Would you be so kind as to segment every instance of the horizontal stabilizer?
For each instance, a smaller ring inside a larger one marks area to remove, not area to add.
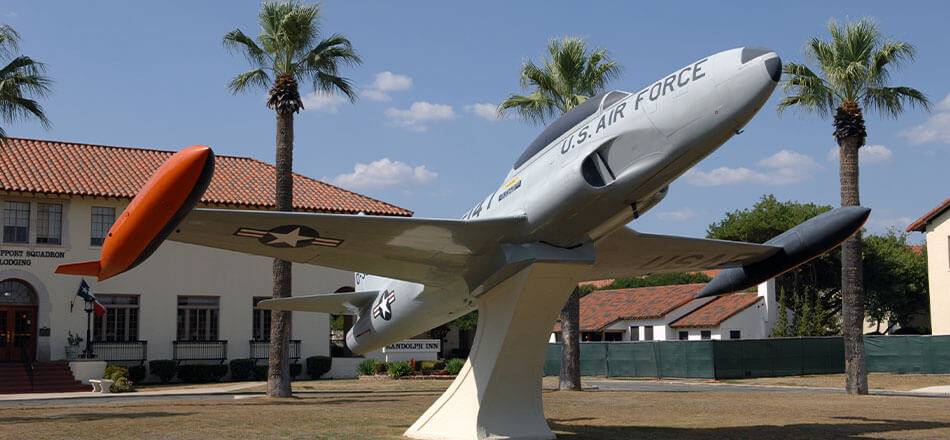
[[[66,264],[58,266],[54,273],[60,274],[98,277],[100,270],[100,261],[91,261],[89,262]]]
[[[809,261],[833,249],[858,231],[866,221],[871,209],[859,206],[850,206],[832,210],[814,217],[769,240],[764,244],[780,247],[780,251],[761,261],[723,270],[696,296],[700,298],[742,290],[766,281]]]
[[[318,312],[345,315],[357,314],[359,310],[368,305],[377,297],[379,291],[362,291],[356,292],[334,293],[271,299],[260,301],[256,307],[267,310],[296,311]]]

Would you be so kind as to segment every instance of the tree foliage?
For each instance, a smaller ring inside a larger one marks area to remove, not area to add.
[[[907,328],[915,317],[927,311],[929,300],[927,269],[927,257],[924,247],[917,251],[907,243],[907,233],[891,230],[883,235],[865,237],[864,247],[866,308],[868,318],[879,325],[885,322],[898,323]]]
[[[511,109],[516,110],[525,120],[540,124],[550,119],[555,119],[605,89],[607,83],[619,76],[621,72],[619,64],[611,59],[606,49],[599,48],[588,51],[585,40],[575,37],[550,40],[547,49],[548,53],[538,65],[527,59],[521,68],[520,79],[522,88],[531,91],[528,95],[512,94],[499,105],[499,112]]]
[[[50,127],[50,122],[45,113],[43,107],[35,98],[47,96],[51,91],[52,80],[45,75],[45,65],[27,56],[18,53],[20,36],[10,25],[0,24],[0,63],[7,61],[0,69],[0,120],[5,124],[11,124],[18,121],[34,118],[45,127]],[[0,125],[0,140],[7,134]]]
[[[805,46],[806,55],[817,64],[819,71],[815,72],[805,64],[787,63],[783,69],[786,79],[783,84],[785,95],[779,105],[779,111],[793,107],[802,111],[816,113],[821,116],[829,116],[845,103],[857,104],[890,117],[898,117],[906,106],[927,108],[931,105],[923,93],[911,87],[889,85],[891,71],[914,59],[916,55],[915,47],[907,42],[887,40],[880,32],[875,21],[868,17],[841,25],[832,19],[827,27],[832,40],[826,41],[814,36]]]
[[[704,283],[708,282],[712,279],[704,273],[672,272],[674,273],[665,273],[655,274],[639,277],[619,278],[609,285],[599,290],[630,288],[673,285],[699,283]]]
[[[361,60],[347,37],[336,33],[321,39],[320,26],[320,4],[304,4],[295,0],[285,1],[266,1],[262,4],[258,19],[262,31],[255,39],[236,28],[224,35],[223,44],[230,52],[242,54],[252,66],[251,70],[236,75],[227,86],[232,93],[241,93],[255,88],[267,90],[280,78],[286,78],[296,89],[296,81],[310,83],[314,90],[325,93],[339,93],[352,100],[356,100],[356,91],[351,81],[339,74],[342,66],[360,65]],[[281,109],[283,97],[275,97],[272,88],[267,105],[275,109]],[[294,111],[303,107],[298,95],[289,111]]]

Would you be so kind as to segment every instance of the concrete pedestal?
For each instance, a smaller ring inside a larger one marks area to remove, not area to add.
[[[89,384],[89,379],[101,379],[108,362],[95,360],[74,360],[69,362],[69,366],[75,379],[82,382],[84,384]]]
[[[567,264],[537,263],[529,266],[481,296],[478,301],[479,321],[470,357],[456,379],[440,398],[405,432],[405,436],[417,439],[553,439],[554,435],[548,426],[543,413],[541,390],[543,363],[552,326],[565,302],[577,284],[577,266]]]

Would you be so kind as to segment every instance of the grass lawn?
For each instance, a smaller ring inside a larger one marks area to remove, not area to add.
[[[62,404],[27,407],[0,405],[0,439],[94,439],[106,438],[179,439],[258,438],[356,439],[397,438],[436,398],[449,381],[338,381],[298,382],[302,397],[287,399],[136,401],[101,404]],[[757,438],[782,439],[859,437],[878,438],[950,438],[950,399],[870,396],[854,397],[833,393],[711,392],[544,392],[545,413],[552,427],[564,439],[642,438],[661,439],[734,439]]]
[[[950,375],[928,374],[869,373],[869,385],[871,389],[877,389],[893,391],[907,391],[925,387],[943,385],[950,385]],[[725,380],[721,382],[743,384],[823,387],[844,388],[845,374],[832,374],[830,375],[796,376],[786,377],[741,379],[737,380]]]

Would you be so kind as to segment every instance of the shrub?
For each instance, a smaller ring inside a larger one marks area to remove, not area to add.
[[[372,375],[376,374],[377,368],[379,362],[375,359],[367,358],[359,363],[358,368],[357,368],[360,375]]]
[[[412,366],[409,362],[403,361],[398,361],[396,362],[390,362],[387,366],[388,375],[392,378],[398,378],[408,376],[413,372]]]
[[[115,393],[119,393],[130,392],[134,391],[132,384],[127,377],[118,377],[115,381],[110,387],[110,392]]]
[[[190,383],[204,383],[220,381],[228,372],[228,365],[220,364],[209,365],[207,364],[188,364],[178,366],[178,376],[183,382]]]
[[[177,369],[177,362],[173,360],[154,360],[149,362],[149,370],[151,374],[159,378],[162,384],[167,383],[172,380],[171,379],[175,377]]]
[[[255,365],[253,369],[254,380],[267,380],[269,367],[266,365]],[[297,378],[301,373],[303,368],[303,364],[295,363],[290,365],[290,374],[291,378]]]
[[[140,383],[145,380],[147,373],[145,365],[134,365],[128,367],[128,376],[129,380],[133,383]]]
[[[234,359],[229,362],[231,380],[238,381],[244,381],[252,379],[254,376],[254,370],[256,361],[253,359]]]
[[[121,365],[115,364],[108,364],[105,369],[103,374],[103,378],[106,379],[116,381],[120,378],[129,378],[129,371],[127,367]]]
[[[451,375],[456,375],[460,372],[463,367],[465,363],[464,359],[454,358],[449,360],[445,364],[445,370]]]
[[[417,370],[424,372],[429,372],[441,370],[445,368],[444,362],[438,361],[418,361],[416,365],[417,365]]]
[[[306,359],[307,374],[312,379],[318,379],[325,374],[330,371],[332,364],[332,358],[325,356],[311,356]]]
[[[303,368],[303,365],[299,363],[293,363],[295,364],[291,364],[289,369],[290,375],[291,378],[295,378],[299,376],[302,372]]]
[[[253,369],[254,380],[267,380],[268,370],[268,365],[255,365]]]

